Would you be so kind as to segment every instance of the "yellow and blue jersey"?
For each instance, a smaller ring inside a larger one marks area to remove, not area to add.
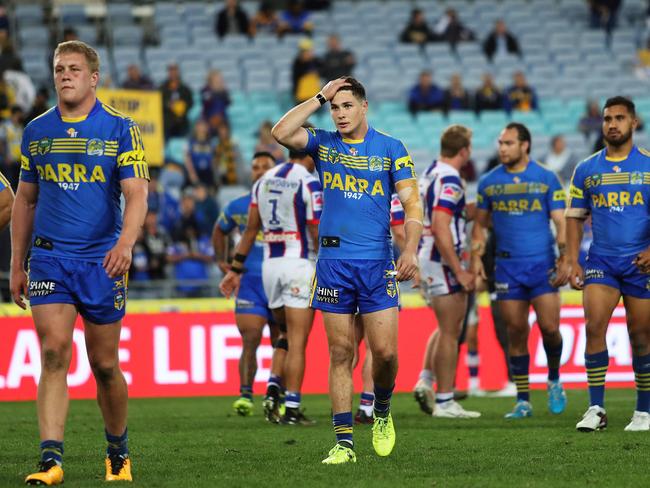
[[[390,230],[391,197],[395,190],[395,182],[415,177],[413,162],[404,145],[398,140],[370,127],[363,140],[352,140],[341,137],[341,133],[309,128],[306,150],[314,159],[323,189],[323,206],[319,229],[320,243],[318,259],[392,259],[392,250]]]
[[[614,159],[607,156],[605,148],[585,160],[576,167],[570,187],[568,216],[585,217],[591,213],[592,218],[593,240],[589,252],[600,255],[611,256],[627,256],[636,254],[650,246],[650,214],[648,202],[650,202],[650,152],[634,146],[626,158]]]
[[[63,117],[56,106],[31,122],[25,129],[21,150],[21,181],[39,185],[39,193],[34,222],[32,256],[40,255],[100,262],[117,241],[122,228],[122,218],[120,206],[120,181],[129,178],[150,179],[139,127],[134,121],[97,100],[88,116],[73,119]]]
[[[534,257],[546,259],[554,255],[554,240],[550,225],[550,211],[564,209],[566,205],[566,196],[558,177],[551,171],[534,161],[530,161],[524,170],[516,173],[510,172],[502,165],[495,168],[481,178],[479,182],[477,201],[478,208],[491,212],[494,231],[496,239],[496,250],[497,256],[512,258]]]
[[[4,175],[0,172],[0,192],[4,190],[5,188],[9,188],[11,186],[9,182]]]
[[[228,233],[237,228],[241,235],[247,226],[248,212],[251,201],[251,194],[248,193],[229,202],[223,210],[218,219],[217,224],[224,233]],[[246,259],[244,265],[246,272],[254,275],[261,276],[262,272],[262,264],[264,253],[263,240],[262,233],[259,233],[257,238]]]

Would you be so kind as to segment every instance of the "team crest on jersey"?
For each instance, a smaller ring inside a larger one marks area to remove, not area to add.
[[[504,192],[504,186],[502,185],[495,185],[494,188],[494,194],[497,195],[502,195]]]
[[[51,149],[52,143],[52,139],[50,138],[42,138],[38,143],[37,148],[37,152],[39,155],[43,155],[49,153]]]
[[[328,154],[327,158],[330,163],[335,164],[340,162],[340,155],[338,151],[334,148],[329,148]]]
[[[386,292],[389,297],[393,298],[396,296],[397,292],[397,288],[396,284],[393,280],[389,280],[386,284]]]
[[[357,156],[358,154],[358,150],[354,147],[350,147],[349,149],[350,153],[354,156]]]
[[[124,292],[120,290],[115,294],[114,299],[114,308],[117,310],[121,310],[124,308],[125,304],[125,296]]]
[[[650,291],[650,279],[648,279],[648,281],[646,283],[646,290]]]
[[[520,183],[521,181],[520,177],[518,176],[514,176],[513,179],[514,183]]]
[[[593,187],[599,186],[601,183],[601,176],[600,174],[596,174],[591,176],[591,183]]]
[[[532,182],[528,184],[528,192],[534,194],[538,194],[543,192],[541,183]]]
[[[65,132],[72,138],[76,138],[78,134],[78,130],[77,132],[74,128],[70,128]]]
[[[641,172],[632,172],[630,178],[630,183],[634,185],[639,185],[643,183],[643,173]]]
[[[99,139],[90,139],[87,144],[87,154],[93,156],[102,156],[104,153],[104,142]]]
[[[381,171],[383,168],[383,160],[381,157],[377,156],[371,156],[368,162],[370,171]]]
[[[616,165],[611,168],[615,171],[613,172],[620,173],[621,171],[621,170],[620,166]]]

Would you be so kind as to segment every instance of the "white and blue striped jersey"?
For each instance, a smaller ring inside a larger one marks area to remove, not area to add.
[[[281,257],[314,258],[313,247],[310,243],[306,228],[307,224],[319,224],[323,200],[322,188],[318,180],[311,175],[303,165],[291,163],[283,163],[269,170],[253,185],[251,206],[257,206],[260,214],[264,235],[265,259]]]
[[[434,216],[434,211],[442,211],[451,215],[450,228],[456,253],[460,256],[465,240],[465,228],[466,224],[465,213],[465,187],[458,170],[446,163],[438,161],[434,161],[420,178],[418,183],[420,195],[424,205],[424,229],[422,237],[422,243],[419,253],[420,260],[428,260],[441,263],[442,258],[435,245],[432,227]]]

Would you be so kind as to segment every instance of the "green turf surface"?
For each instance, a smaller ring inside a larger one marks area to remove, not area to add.
[[[334,443],[327,398],[323,396],[306,396],[303,402],[309,415],[319,421],[316,427],[277,426],[266,423],[261,415],[261,400],[257,397],[255,417],[242,418],[230,413],[232,398],[153,399],[130,401],[129,435],[135,485],[144,486],[297,486],[424,486],[493,487],[566,486],[646,486],[650,433],[622,432],[634,409],[634,392],[630,390],[611,390],[607,392],[609,427],[605,432],[586,434],[576,432],[574,426],[588,405],[586,392],[569,391],[569,410],[559,417],[547,413],[545,392],[533,392],[534,417],[518,421],[506,421],[501,417],[514,404],[512,399],[470,399],[463,402],[465,407],[482,411],[484,416],[477,420],[434,419],[421,413],[409,394],[395,396],[393,411],[397,433],[397,446],[389,458],[379,458],[372,451],[370,426],[355,426],[357,465],[324,466],[320,463]],[[64,464],[66,487],[103,486],[103,429],[98,409],[93,401],[72,401],[66,434]],[[0,403],[0,486],[19,486],[38,461],[38,437],[35,403]]]

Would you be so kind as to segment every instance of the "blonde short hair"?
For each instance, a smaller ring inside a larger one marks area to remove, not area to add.
[[[63,42],[58,44],[54,53],[54,57],[62,54],[73,53],[77,53],[81,54],[85,57],[91,73],[99,72],[100,66],[100,59],[97,51],[87,44],[81,41],[75,40]]]
[[[443,133],[441,137],[441,149],[440,154],[444,157],[454,157],[459,153],[461,149],[470,147],[471,141],[472,131],[467,127],[460,125],[450,125]]]

